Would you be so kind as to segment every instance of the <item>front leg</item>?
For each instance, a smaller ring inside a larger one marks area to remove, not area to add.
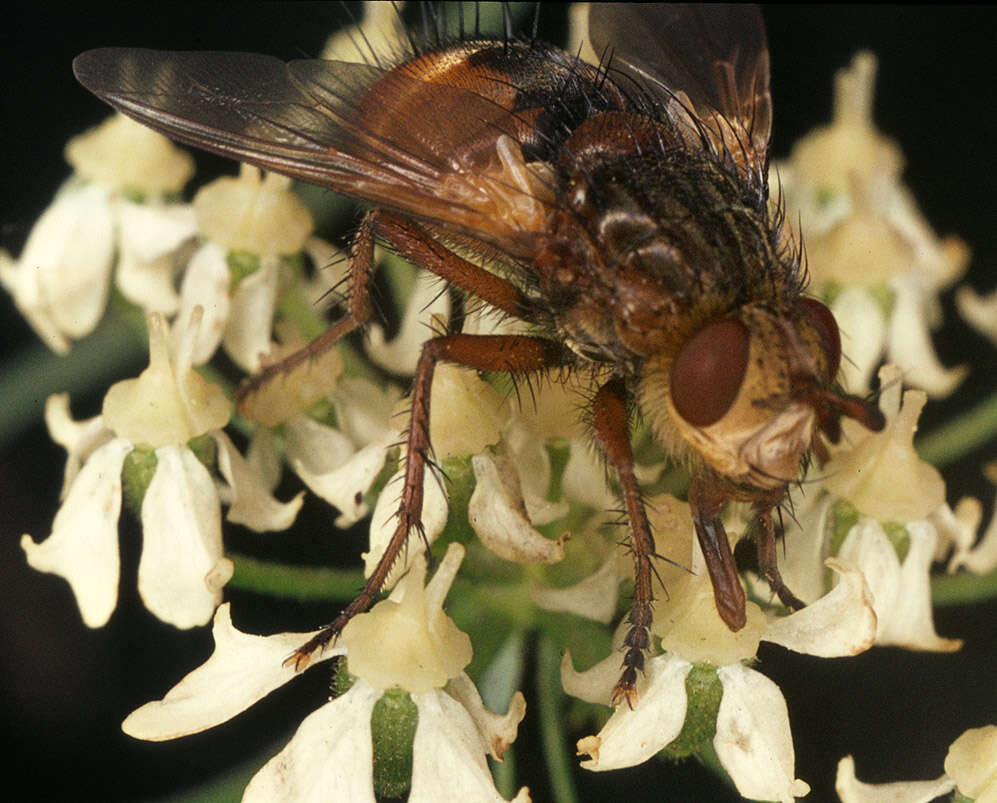
[[[635,686],[638,672],[643,672],[645,654],[650,646],[650,627],[653,615],[652,567],[651,560],[655,553],[653,537],[634,469],[634,461],[630,440],[626,390],[622,379],[614,378],[601,387],[594,399],[592,409],[592,425],[599,445],[618,475],[629,524],[635,575],[633,599],[628,621],[631,626],[624,640],[626,651],[623,662],[623,671],[613,694],[613,703],[617,704],[624,699],[632,709],[637,699]]]

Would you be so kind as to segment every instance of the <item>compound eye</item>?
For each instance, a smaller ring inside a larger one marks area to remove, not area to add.
[[[672,364],[670,392],[675,409],[686,422],[698,427],[706,427],[719,421],[730,409],[740,390],[748,364],[750,336],[746,326],[738,319],[729,318],[709,325],[692,336],[681,348]]]
[[[837,375],[841,359],[841,343],[839,329],[833,314],[828,307],[819,301],[809,298],[800,298],[795,302],[797,307],[802,313],[804,318],[817,333],[827,362],[827,374],[824,379],[830,384]]]

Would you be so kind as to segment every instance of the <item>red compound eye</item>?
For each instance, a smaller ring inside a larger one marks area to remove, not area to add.
[[[828,374],[824,379],[829,383],[833,382],[838,373],[841,357],[841,343],[839,330],[832,312],[822,302],[809,298],[800,298],[795,303],[805,319],[817,332],[827,359]]]
[[[670,391],[676,411],[687,422],[698,427],[708,426],[718,421],[727,413],[738,394],[747,368],[750,336],[746,327],[740,320],[728,318],[709,325],[692,336],[680,349],[672,365]]]

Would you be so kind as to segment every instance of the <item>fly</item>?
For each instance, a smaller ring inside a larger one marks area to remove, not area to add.
[[[395,532],[362,591],[333,621],[289,659],[301,666],[374,601],[411,533],[420,531],[424,477],[429,458],[430,387],[439,362],[517,375],[554,369],[593,373],[602,383],[588,404],[593,437],[618,478],[628,525],[636,580],[616,701],[632,702],[650,642],[654,541],[635,473],[630,437],[634,418],[644,418],[658,441],[690,469],[689,503],[722,620],[735,632],[745,625],[745,597],[721,518],[728,501],[749,502],[761,573],[785,606],[802,607],[778,573],[773,516],[812,453],[827,454],[822,439],[838,441],[842,415],[877,430],[885,424],[876,406],[843,393],[835,382],[841,356],[839,332],[829,308],[806,295],[799,250],[783,231],[781,214],[770,212],[767,174],[772,113],[765,29],[757,6],[592,4],[589,14],[590,40],[603,59],[598,67],[536,39],[430,38],[393,67],[318,60],[284,62],[266,55],[108,48],[86,52],[73,62],[79,82],[113,107],[174,139],[339,192],[372,205],[353,240],[349,302],[344,316],[308,348],[247,381],[242,398],[368,322],[375,238],[480,302],[531,325],[531,335],[440,334],[423,344],[414,379],[404,481]],[[489,254],[488,268],[460,256],[470,252]]]

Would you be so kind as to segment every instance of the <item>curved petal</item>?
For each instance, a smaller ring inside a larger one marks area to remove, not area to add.
[[[413,803],[504,803],[505,799],[497,791],[484,755],[489,749],[470,714],[461,704],[445,693],[435,691],[412,696],[420,714],[413,745],[413,760],[412,783],[408,800]]]
[[[224,431],[218,430],[211,434],[218,447],[218,469],[230,486],[229,509],[226,518],[235,523],[244,525],[258,532],[286,530],[294,521],[303,503],[304,491],[300,492],[289,502],[283,504],[270,494],[265,478],[257,472],[248,460],[241,455]]]
[[[230,286],[231,279],[225,253],[216,243],[207,242],[198,249],[188,263],[181,285],[178,319],[182,321],[189,320],[195,306],[201,306],[204,312],[192,356],[193,364],[200,365],[208,361],[217,349],[225,330],[231,309]]]
[[[876,640],[877,620],[872,595],[861,572],[840,560],[828,559],[825,564],[838,574],[838,582],[828,594],[789,616],[774,619],[766,630],[763,640],[779,644],[794,651],[824,657],[834,657],[856,655],[870,648]]]
[[[928,803],[955,789],[955,782],[944,776],[936,780],[926,781],[899,782],[880,784],[870,784],[859,781],[855,774],[855,766],[853,756],[845,756],[838,764],[835,788],[842,803]]]
[[[224,349],[237,365],[244,370],[251,373],[259,371],[262,365],[262,357],[270,353],[272,346],[271,334],[279,277],[279,259],[275,257],[261,257],[259,269],[242,280],[231,297],[231,309],[223,339]]]
[[[229,720],[296,676],[297,672],[293,665],[284,665],[288,656],[316,633],[282,633],[264,637],[242,633],[231,624],[230,606],[226,603],[218,608],[213,623],[214,652],[206,662],[186,676],[160,700],[149,702],[130,714],[122,725],[123,731],[134,738],[152,741],[164,741],[203,731]],[[346,653],[343,648],[330,648],[313,657],[312,664]]]
[[[633,766],[642,763],[665,747],[679,735],[685,720],[687,705],[685,680],[693,665],[674,656],[666,654],[648,660],[644,684],[638,681],[639,700],[633,710],[624,705],[618,706],[598,735],[584,738],[578,742],[578,753],[588,753],[591,757],[580,765],[595,772]]]
[[[139,592],[148,609],[160,619],[181,629],[207,624],[221,600],[221,584],[215,576],[219,573],[231,575],[231,563],[222,557],[220,504],[213,480],[207,470],[187,447],[166,446],[156,450],[157,466],[142,503],[143,546],[138,575]]]
[[[383,368],[400,375],[413,375],[423,342],[433,335],[434,320],[442,320],[444,327],[450,316],[450,300],[447,292],[442,292],[438,277],[428,271],[420,270],[413,290],[410,296],[396,337],[387,342],[384,328],[375,323],[367,330],[367,352],[373,362]]]
[[[70,583],[85,624],[90,627],[101,627],[107,622],[116,605],[120,567],[117,526],[121,503],[121,472],[125,458],[133,449],[130,442],[120,438],[109,441],[94,452],[77,475],[62,506],[56,515],[51,536],[38,545],[26,533],[20,541],[28,562],[36,570],[60,575]]]
[[[795,756],[785,700],[777,685],[762,674],[738,664],[718,668],[718,676],[723,687],[723,695],[717,717],[717,730],[714,740],[714,746],[721,763],[730,776],[741,795],[752,800],[779,801],[786,803],[808,794],[810,790],[806,783],[794,777]]]
[[[516,691],[513,695],[505,715],[494,713],[485,706],[476,687],[467,674],[463,672],[448,682],[445,690],[465,708],[473,720],[490,754],[498,761],[502,761],[504,754],[515,740],[519,725],[526,713],[526,702],[522,692]]]
[[[330,801],[349,801],[359,803],[374,803],[373,782],[373,754],[370,719],[372,710],[381,694],[372,690],[361,678],[348,692],[322,706],[303,721],[287,746],[255,775],[246,789],[242,799],[243,803],[326,803]]]

